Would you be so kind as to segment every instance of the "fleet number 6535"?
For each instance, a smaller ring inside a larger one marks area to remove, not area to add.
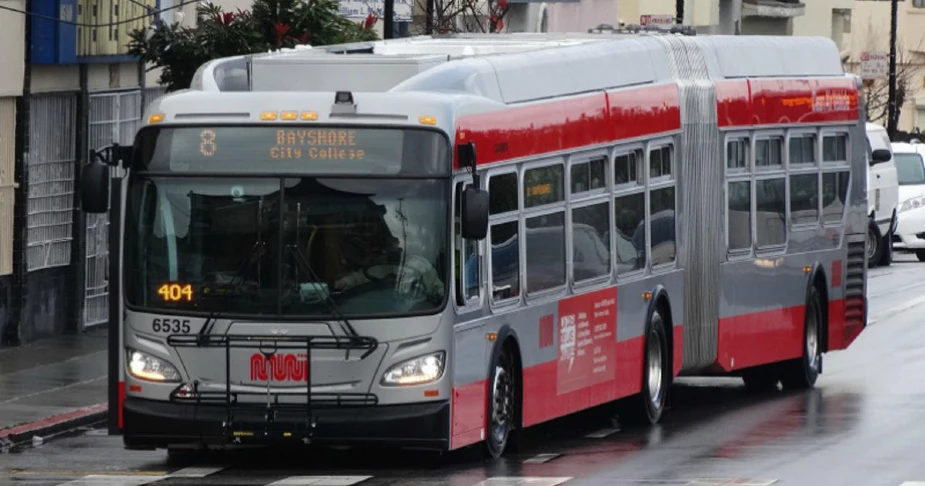
[[[152,330],[157,333],[190,333],[191,328],[189,319],[165,318],[155,318],[152,322]]]

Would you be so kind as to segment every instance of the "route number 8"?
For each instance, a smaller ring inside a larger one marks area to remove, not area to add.
[[[205,156],[209,157],[213,156],[216,150],[215,139],[216,135],[214,131],[210,129],[206,129],[201,131],[200,140],[201,138],[200,148],[201,154]]]

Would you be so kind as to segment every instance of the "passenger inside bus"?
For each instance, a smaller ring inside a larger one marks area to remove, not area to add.
[[[433,302],[442,301],[445,287],[433,265],[426,259],[403,250],[398,239],[386,230],[380,239],[381,243],[368,246],[379,251],[367,251],[359,259],[352,259],[351,263],[355,263],[355,269],[335,281],[334,288],[340,292],[368,283],[395,278],[395,291],[412,299],[423,297]]]

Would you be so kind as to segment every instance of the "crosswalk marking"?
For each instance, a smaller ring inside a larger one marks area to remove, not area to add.
[[[228,466],[222,466],[218,467],[188,467],[167,475],[170,478],[199,478],[209,476],[225,469]]]
[[[556,458],[562,454],[552,453],[542,453],[544,454],[539,454],[523,461],[523,463],[544,463]]]
[[[736,478],[699,478],[683,485],[686,486],[769,486],[776,483],[778,479],[758,479]]]
[[[619,429],[615,428],[606,428],[596,431],[585,436],[585,438],[592,438],[597,439],[606,437],[620,431]]]
[[[167,476],[150,476],[128,475],[88,475],[78,479],[64,483],[59,484],[58,486],[102,486],[106,485],[117,486],[137,486],[155,482],[167,478]]]
[[[372,478],[372,476],[293,476],[269,484],[268,486],[351,486]]]
[[[493,477],[480,482],[472,486],[517,486],[521,485],[540,486],[557,486],[572,479],[572,477]]]

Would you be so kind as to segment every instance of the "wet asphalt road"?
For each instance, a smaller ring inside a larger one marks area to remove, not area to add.
[[[827,355],[817,388],[807,393],[775,392],[763,395],[746,394],[740,379],[683,379],[673,387],[673,408],[660,425],[649,429],[606,430],[610,425],[606,411],[594,411],[550,423],[528,432],[521,451],[497,462],[482,461],[476,452],[463,452],[444,457],[414,452],[384,453],[380,451],[252,451],[198,456],[186,463],[166,464],[166,452],[123,451],[120,437],[105,435],[105,430],[87,430],[48,440],[44,445],[0,455],[0,485],[180,484],[377,486],[390,485],[440,486],[577,485],[794,485],[925,486],[925,266],[911,257],[898,254],[892,267],[872,269],[869,280],[870,318],[873,323],[848,350]]]

